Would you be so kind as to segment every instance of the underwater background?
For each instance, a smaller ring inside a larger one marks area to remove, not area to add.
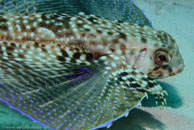
[[[168,93],[167,102],[169,103],[165,106],[155,106],[155,101],[151,98],[143,100],[142,107],[139,107],[131,111],[128,117],[117,120],[108,130],[190,130],[194,129],[194,69],[194,23],[193,25],[194,17],[194,1],[192,0],[133,0],[136,5],[141,9],[142,9],[151,22],[153,27],[167,32],[172,35],[175,39],[178,45],[182,55],[185,62],[185,70],[180,74],[173,77],[169,77],[164,79],[159,80],[159,82],[162,86]],[[4,103],[0,102],[0,130],[9,129],[34,130],[41,130],[46,129],[36,123],[33,123],[31,120],[10,108]],[[148,21],[147,24],[151,24]],[[105,130],[105,128],[99,130]]]

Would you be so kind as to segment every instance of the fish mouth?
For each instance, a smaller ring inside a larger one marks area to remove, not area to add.
[[[170,75],[168,76],[173,76],[180,73],[184,70],[185,65],[183,64],[179,64],[173,67],[172,68],[172,72],[168,74]]]

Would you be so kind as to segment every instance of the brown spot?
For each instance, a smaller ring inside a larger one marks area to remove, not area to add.
[[[39,47],[39,43],[35,42],[34,45],[35,48],[38,48]]]
[[[148,83],[148,87],[151,88],[155,86],[153,83],[149,82]]]
[[[123,43],[122,45],[121,43],[120,48],[122,50],[126,49],[126,47]]]
[[[147,41],[148,40],[142,37],[141,39],[142,43],[146,43]]]
[[[86,59],[87,61],[91,61],[94,57],[93,58],[93,54],[89,53],[86,54]]]
[[[113,32],[109,32],[111,31],[107,32],[109,35],[113,35]]]
[[[89,32],[91,30],[87,28],[83,29],[87,32]]]
[[[0,29],[4,31],[7,31],[8,30],[8,26],[6,25],[0,25]]]
[[[164,74],[160,71],[156,72],[158,76],[158,77],[162,77],[163,75]]]
[[[96,30],[98,31],[96,32],[101,34],[103,32],[100,30]]]
[[[7,21],[8,20],[2,17],[4,16],[0,16],[0,24],[1,22],[6,23]]]
[[[177,73],[170,73],[169,76],[173,76]]]
[[[123,72],[119,75],[124,76],[126,76],[130,73],[124,72]]]
[[[119,43],[119,40],[117,39],[113,39],[112,43],[113,41],[113,44],[115,44]]]
[[[125,40],[127,39],[127,35],[123,33],[120,32],[119,34],[121,36],[119,37]]]
[[[143,52],[147,50],[148,49],[144,48],[139,51],[142,52]]]
[[[169,67],[168,70],[169,73],[173,73],[171,72],[173,71],[171,67]]]
[[[78,51],[77,53],[76,53],[72,56],[76,59],[79,59],[81,55]]]
[[[153,71],[156,71],[160,69],[160,67],[158,66],[154,68]]]
[[[91,17],[87,19],[89,21],[93,23],[94,24],[98,24],[95,20],[97,19],[93,17]]]
[[[57,56],[57,59],[60,61],[65,61],[65,57],[63,56]]]
[[[18,55],[19,58],[24,58],[24,55],[20,53]]]
[[[3,52],[1,48],[1,44],[0,46],[0,54],[3,54]]]
[[[67,30],[71,28],[70,23],[69,25],[70,19],[72,17],[67,17],[65,18],[64,18],[63,22],[62,20],[63,25]]]
[[[62,35],[64,36],[65,34],[65,38],[66,37],[74,36],[74,33],[70,31],[68,32],[64,32],[66,33]]]
[[[113,52],[115,52],[115,48],[111,48],[109,49]]]
[[[43,50],[41,51],[47,52],[46,48],[44,47],[40,48]]]
[[[130,82],[135,81],[133,78],[130,78],[128,79]]]
[[[163,34],[165,40],[168,40],[168,37],[166,33]]]
[[[6,48],[7,52],[8,50],[9,52],[14,50],[14,48],[10,46],[7,46]]]
[[[157,34],[157,37],[162,41],[160,42],[165,43],[164,39],[161,37],[161,34]]]
[[[63,56],[68,57],[68,55],[65,50],[62,49],[60,50]]]
[[[10,46],[14,48],[16,47],[15,43],[11,43]]]
[[[135,84],[130,84],[130,87],[134,88],[138,87],[142,87],[137,83],[133,83]]]

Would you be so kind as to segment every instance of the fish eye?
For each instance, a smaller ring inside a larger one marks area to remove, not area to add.
[[[165,65],[169,63],[170,61],[170,56],[169,56],[167,51],[161,50],[157,50],[156,52],[155,50],[154,56],[154,60],[156,64],[161,65]]]

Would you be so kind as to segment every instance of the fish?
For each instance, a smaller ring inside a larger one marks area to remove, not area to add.
[[[167,93],[157,82],[154,78],[161,78],[178,74],[184,70],[184,62],[174,39],[166,32],[154,29],[153,27],[141,25],[115,19],[113,20],[91,14],[89,15],[82,12],[75,15],[51,13],[29,13],[26,8],[26,13],[9,13],[0,15],[0,100],[5,103],[11,108],[17,111],[45,127],[54,130],[91,130],[111,126],[113,122],[122,117],[127,116],[131,110],[140,105],[142,100],[149,94],[155,96],[156,104],[160,101],[164,106],[167,102],[165,98]]]

